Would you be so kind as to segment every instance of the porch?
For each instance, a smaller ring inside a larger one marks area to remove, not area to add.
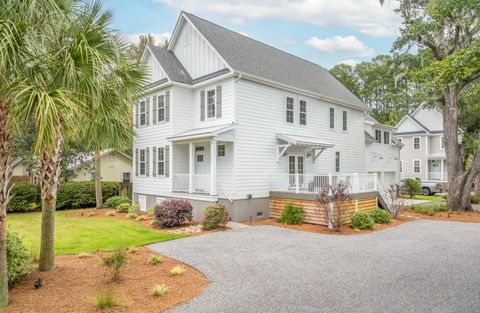
[[[448,179],[447,173],[445,170],[444,161],[446,161],[442,158],[429,158],[428,160],[427,175],[427,180],[432,181],[446,182]]]

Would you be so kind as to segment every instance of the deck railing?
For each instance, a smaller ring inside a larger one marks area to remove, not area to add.
[[[280,174],[270,176],[270,190],[280,192],[307,193],[317,193],[324,188],[330,185],[335,187],[340,182],[347,185],[349,192],[353,193],[377,191],[377,176],[374,174],[360,174],[356,173],[348,174],[336,174]]]
[[[206,193],[206,194],[210,192],[210,175],[195,174],[192,175],[193,181],[193,188],[192,192],[197,193]],[[190,174],[173,174],[173,192],[190,192]]]
[[[442,172],[428,172],[428,180],[430,180],[437,181],[435,180],[442,181],[446,181],[447,179],[447,172],[444,172],[442,176]]]

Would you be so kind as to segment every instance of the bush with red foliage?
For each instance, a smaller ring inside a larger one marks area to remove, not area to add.
[[[172,227],[179,226],[193,219],[192,212],[193,208],[190,202],[186,200],[172,199],[174,200],[165,200],[163,201],[155,207],[155,215],[158,225],[165,227]]]

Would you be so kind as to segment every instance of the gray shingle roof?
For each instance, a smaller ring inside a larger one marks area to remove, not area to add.
[[[272,47],[260,42],[227,29],[198,17],[189,13],[184,12],[187,17],[211,44],[230,66],[235,70],[283,84],[311,92],[352,105],[361,109],[367,110],[368,106],[366,105],[337,80],[324,68],[318,65]]]
[[[165,71],[168,77],[173,81],[189,84],[193,83],[190,75],[183,66],[174,54],[173,52],[164,48],[152,45],[148,45],[148,46]]]

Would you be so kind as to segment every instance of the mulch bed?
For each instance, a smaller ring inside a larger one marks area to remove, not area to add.
[[[437,212],[432,216],[425,215],[415,212],[406,210],[402,212],[402,216],[408,218],[418,219],[439,220],[462,222],[480,223],[480,211],[455,211],[441,212]]]
[[[300,225],[290,225],[279,223],[273,218],[254,220],[251,224],[248,222],[244,224],[250,225],[267,225],[281,227],[296,230],[317,233],[336,235],[355,235],[369,233],[389,228],[394,227],[409,221],[413,220],[413,218],[403,217],[405,216],[401,216],[396,219],[391,219],[390,224],[376,224],[372,230],[355,230],[349,226],[345,225],[338,231],[330,229],[326,226],[322,225],[310,224],[304,223]]]
[[[181,304],[198,295],[208,286],[209,282],[199,271],[178,261],[162,256],[162,263],[155,265],[148,264],[149,256],[156,254],[144,248],[139,248],[136,253],[128,253],[129,260],[127,266],[121,269],[121,280],[117,282],[110,282],[109,270],[99,265],[102,253],[93,254],[86,258],[81,258],[73,255],[56,257],[56,269],[51,272],[44,272],[34,271],[13,287],[10,294],[10,306],[1,312],[10,313],[24,313],[53,312],[57,313],[90,312],[102,312],[96,305],[96,296],[101,291],[110,288],[121,306],[108,311],[113,312],[144,313],[163,311]],[[167,293],[160,297],[153,297],[152,288],[158,284],[165,284],[168,288]],[[178,265],[183,266],[186,270],[182,275],[175,277],[171,276],[170,269]],[[38,278],[42,278],[44,286],[35,291],[33,281]]]

